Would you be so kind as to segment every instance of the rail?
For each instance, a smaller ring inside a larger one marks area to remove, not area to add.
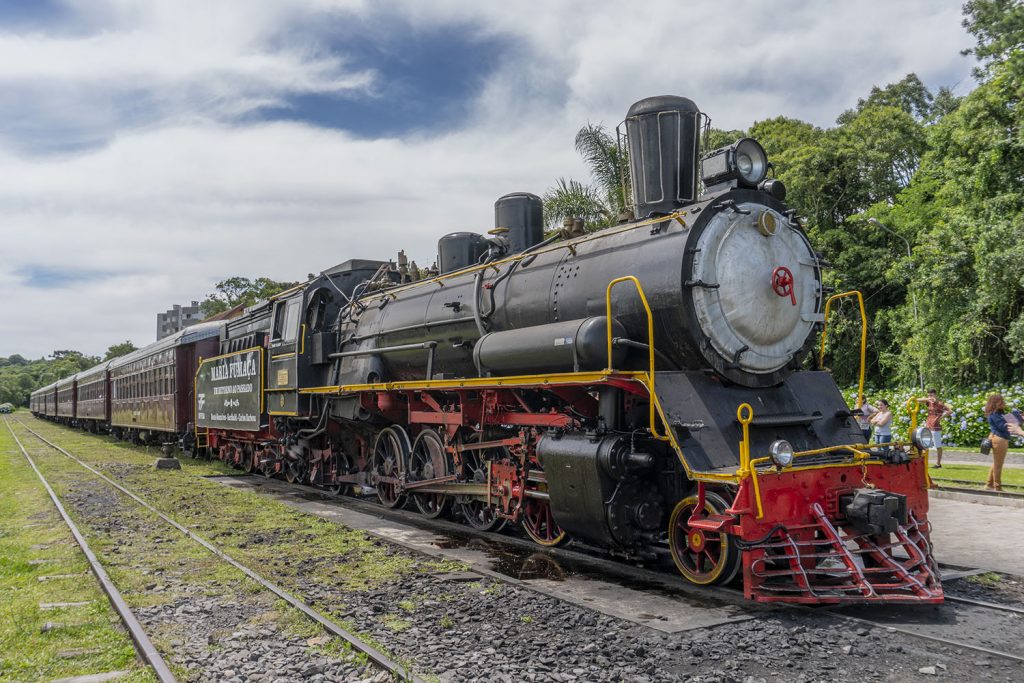
[[[657,430],[655,398],[655,352],[653,314],[647,298],[638,277],[627,275],[611,280],[606,289],[606,323],[607,345],[607,372],[613,372],[613,350],[612,303],[611,294],[615,286],[623,282],[632,282],[635,287],[645,311],[647,319],[648,353],[648,370],[646,380],[648,390],[650,395],[649,406],[649,420],[651,433],[654,438],[664,441],[670,441],[668,433],[661,433]]]
[[[51,442],[19,421],[20,426],[44,443],[93,474],[159,517],[165,522],[210,552],[274,594],[334,635],[345,641],[354,649],[363,654],[378,667],[384,669],[400,680],[415,683],[426,683],[423,679],[402,664],[393,660],[385,654],[328,618],[312,609],[303,601],[255,571],[242,564],[204,538],[179,523],[134,493],[57,445]]]
[[[85,556],[102,589],[129,632],[130,636],[143,660],[151,666],[158,680],[162,683],[176,683],[176,679],[128,605],[91,549],[86,540],[66,511],[57,495],[36,465],[6,418],[4,422],[22,453],[40,480],[51,499]]]
[[[819,356],[819,369],[824,369],[824,358],[826,341],[828,329],[828,318],[832,303],[837,300],[849,297],[857,297],[862,326],[861,331],[860,364],[858,386],[858,406],[863,405],[866,362],[867,319],[863,296],[859,290],[852,290],[829,297],[826,302],[824,312],[824,324],[821,336]]]

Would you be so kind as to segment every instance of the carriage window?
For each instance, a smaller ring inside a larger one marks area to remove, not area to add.
[[[301,302],[300,298],[296,297],[284,303],[279,303],[275,314],[274,335],[274,341],[295,341],[297,334],[298,323],[299,317],[299,310]]]

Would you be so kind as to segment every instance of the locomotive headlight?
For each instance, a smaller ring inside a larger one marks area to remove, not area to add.
[[[782,468],[791,464],[794,457],[794,451],[792,446],[788,441],[782,440],[776,440],[769,446],[769,453],[772,461],[777,467]]]
[[[931,430],[926,426],[920,426],[912,433],[912,442],[919,450],[929,450],[933,445],[933,439]]]
[[[744,138],[736,143],[736,165],[740,178],[746,183],[755,186],[767,175],[767,156],[762,146],[752,138]]]
[[[762,146],[752,138],[742,138],[733,144],[717,149],[705,155],[701,160],[701,175],[705,186],[711,186],[734,179],[744,186],[755,187],[765,178],[768,168],[767,156]]]

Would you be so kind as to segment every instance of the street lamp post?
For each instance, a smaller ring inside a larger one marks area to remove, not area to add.
[[[896,237],[903,241],[906,247],[908,259],[912,259],[912,251],[910,242],[902,235],[896,232],[873,217],[870,217],[866,220],[871,224],[887,233]],[[916,294],[910,286],[908,281],[908,288],[911,293],[915,326],[916,330],[919,319],[918,306]],[[919,360],[918,365],[918,375],[920,388],[924,389],[923,376]]]

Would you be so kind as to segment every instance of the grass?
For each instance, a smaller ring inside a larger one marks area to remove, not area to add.
[[[203,478],[210,475],[235,475],[236,471],[219,462],[183,458],[181,471],[155,470],[152,466],[153,453],[109,438],[101,438],[36,420],[31,427],[48,438],[53,437],[78,457],[134,490],[155,507],[214,543],[245,564],[258,567],[278,578],[292,577],[297,585],[314,576],[353,591],[365,590],[413,571],[414,558],[398,553],[361,531],[349,529],[246,491],[237,490]],[[317,561],[328,555],[345,558],[342,562],[321,563]],[[422,563],[424,572],[438,570],[432,563]]]
[[[118,670],[131,670],[125,681],[155,681],[149,668],[137,660],[131,641],[88,567],[88,563],[37,477],[24,458],[6,426],[0,425],[0,592],[4,597],[0,604],[0,681],[46,680]],[[88,606],[42,611],[38,605],[42,602],[78,602],[89,601]],[[40,576],[74,574],[74,578],[39,581]],[[29,564],[34,559],[53,560],[44,564]],[[57,627],[42,631],[47,621]]]
[[[1004,577],[1000,574],[995,572],[986,572],[982,574],[972,575],[965,577],[965,580],[971,583],[978,585],[992,588],[997,587],[1002,583]]]
[[[987,480],[989,467],[985,465],[967,465],[943,464],[941,468],[929,470],[929,474],[934,481],[941,484],[945,481],[968,481],[983,486]],[[1013,485],[1024,486],[1024,468],[1004,468],[1001,475],[1003,485],[1009,484]]]
[[[216,544],[225,552],[301,597],[309,585],[322,584],[352,594],[344,603],[357,603],[362,592],[399,580],[408,573],[466,571],[466,565],[448,560],[427,560],[401,552],[367,534],[309,514],[255,493],[232,488],[206,478],[211,475],[235,475],[239,472],[219,462],[181,458],[181,471],[155,470],[152,464],[158,449],[135,446],[23,416],[25,424],[136,493],[173,519]],[[102,536],[96,540],[98,554],[113,553],[123,557],[144,551],[150,571],[141,575],[137,567],[126,566],[123,571],[107,568],[131,604],[156,604],[173,599],[173,595],[154,587],[161,571],[202,587],[207,594],[219,593],[225,586],[239,593],[261,591],[257,585],[181,536],[146,511],[138,509],[131,513],[152,518],[145,539],[131,539],[117,548]],[[400,614],[389,615],[385,625],[394,632],[411,628],[417,604],[409,600],[399,604]],[[302,636],[314,636],[290,610],[267,608]],[[342,617],[346,604],[316,605],[344,627],[357,630]],[[82,471],[69,475],[63,459],[51,453],[48,468],[65,470],[64,478],[81,477]],[[332,638],[323,649],[345,654],[349,648]],[[364,635],[363,640],[386,652],[385,646]],[[160,637],[164,643],[176,636],[167,632]],[[162,541],[153,547],[155,537]]]
[[[409,621],[396,615],[385,615],[382,620],[383,625],[390,630],[396,632],[402,632],[407,630],[412,626],[412,622]]]

